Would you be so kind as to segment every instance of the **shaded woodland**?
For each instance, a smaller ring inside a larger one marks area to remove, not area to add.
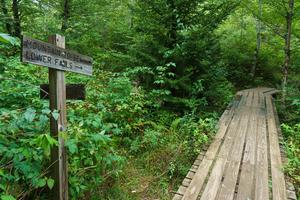
[[[48,82],[48,68],[20,63],[20,37],[24,35],[44,41],[48,40],[49,35],[60,34],[66,37],[66,47],[93,58],[94,75],[90,77],[67,73],[67,83],[78,83],[86,85],[86,99],[82,101],[68,101],[68,130],[62,134],[66,141],[69,158],[69,191],[70,199],[172,199],[172,191],[176,191],[197,155],[209,145],[216,131],[216,124],[223,111],[233,99],[236,92],[243,89],[262,86],[275,88],[282,91],[276,99],[284,140],[284,145],[288,161],[283,170],[289,176],[300,197],[300,20],[300,0],[109,0],[0,0],[0,200],[29,199],[46,199],[54,184],[54,180],[49,176],[50,156],[51,149],[57,145],[57,139],[49,135],[49,117],[58,115],[49,109],[49,102],[39,98],[39,85]]]

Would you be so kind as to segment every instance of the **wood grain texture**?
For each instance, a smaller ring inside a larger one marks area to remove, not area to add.
[[[78,53],[65,49],[65,44],[64,47],[59,46],[54,44],[54,40],[52,38],[48,43],[24,36],[22,38],[22,51],[21,60],[22,62],[29,63],[46,67],[65,71],[69,71],[86,75],[92,75],[93,70],[92,69],[92,64],[93,60],[90,57],[78,54]]]
[[[244,143],[246,135],[252,127],[251,118],[253,115],[254,110],[250,109],[246,107],[244,111],[240,116],[241,120],[241,122],[237,128],[237,132],[235,138],[235,140],[228,158],[227,159],[227,164],[224,173],[222,183],[220,187],[218,192],[217,199],[224,200],[229,199],[233,199],[236,185],[238,177],[240,166],[240,161],[242,157],[243,153]],[[247,107],[248,106],[255,106],[257,102],[257,99],[253,97],[255,94],[251,92],[246,102]]]
[[[188,186],[181,189],[182,200],[213,200],[217,199],[222,200],[266,200],[270,199],[277,200],[287,200],[287,192],[284,177],[282,170],[282,165],[278,134],[279,130],[276,119],[277,113],[273,103],[272,94],[278,91],[271,88],[256,88],[240,91],[238,94],[239,98],[238,102],[232,103],[225,111],[221,117],[218,125],[219,129],[213,141],[206,152],[202,161],[196,160],[192,170],[198,167],[195,173],[190,171],[182,185]],[[269,187],[269,166],[271,169],[272,195],[270,195]]]
[[[243,107],[245,106],[244,105],[250,106],[252,102],[252,98],[253,94],[252,92],[249,93],[250,99],[249,97],[247,98],[248,94],[245,93],[242,98],[240,104],[240,109],[238,109],[236,114],[230,124],[228,134],[227,134],[223,144],[218,155],[215,163],[213,167],[207,183],[204,190],[202,195],[201,196],[201,200],[214,199],[216,198],[223,179],[224,172],[226,168],[227,162],[228,157],[231,156],[230,153],[236,138],[236,134],[238,134],[237,130],[241,123],[243,123],[241,116],[243,116],[245,112],[249,109]]]
[[[273,200],[283,200],[287,199],[285,182],[284,175],[282,169],[282,165],[281,156],[278,137],[277,128],[275,119],[274,114],[274,109],[272,102],[272,97],[269,95],[266,96],[267,118],[268,130],[269,138],[270,154],[272,182],[272,194]]]
[[[240,177],[237,198],[237,200],[252,199],[253,199],[253,188],[255,183],[254,179],[256,156],[256,149],[258,122],[257,115],[258,117],[259,111],[259,96],[258,92],[254,92],[253,99],[253,104],[251,110],[252,111],[248,114],[251,116],[249,121],[248,128],[246,135],[245,148],[243,153],[243,157]]]
[[[183,199],[188,200],[196,199],[201,189],[206,177],[208,174],[211,166],[220,146],[222,142],[222,140],[226,133],[228,128],[229,123],[228,122],[232,120],[234,113],[227,110],[228,111],[225,111],[221,118],[219,125],[219,130],[215,137],[215,139],[207,151],[194,176],[192,181],[187,189],[187,191],[184,195]],[[232,110],[236,109],[236,106],[232,106],[230,110]]]
[[[61,71],[49,68],[49,82],[50,104],[50,110],[52,111],[56,110],[59,112],[59,116],[57,120],[52,117],[50,119],[50,128],[51,136],[58,139],[59,144],[58,147],[53,147],[51,151],[51,162],[53,163],[51,173],[51,177],[54,179],[55,183],[51,193],[51,198],[54,200],[68,200],[68,183],[67,160],[67,154],[64,139],[59,136],[59,133],[65,131],[67,126],[66,111],[66,91],[65,76],[63,71]],[[65,45],[65,39],[63,36],[56,35],[49,37],[49,42],[64,49]]]
[[[69,100],[85,100],[85,85],[83,84],[67,84],[66,87],[66,99]],[[43,99],[49,99],[49,84],[44,84],[40,85],[40,98]]]
[[[255,178],[254,199],[258,200],[262,200],[269,199],[269,195],[268,176],[268,149],[267,144],[268,146],[267,137],[266,117],[265,104],[265,99],[261,92],[260,94],[261,101],[261,105],[264,109],[262,109],[260,114],[258,118],[258,126],[257,147],[256,157],[255,174]]]

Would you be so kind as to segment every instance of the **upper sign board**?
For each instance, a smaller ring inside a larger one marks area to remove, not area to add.
[[[22,44],[22,52],[21,61],[24,62],[38,65],[56,69],[65,71],[69,71],[86,75],[92,75],[92,58],[87,56],[81,55],[72,51],[61,48],[51,44],[34,39],[29,38],[23,35]]]

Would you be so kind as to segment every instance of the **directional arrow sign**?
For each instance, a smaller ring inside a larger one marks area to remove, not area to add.
[[[75,52],[58,47],[54,45],[24,36],[23,35],[22,42],[22,52],[21,61],[24,62],[38,65],[56,69],[64,71],[69,71],[82,74],[88,75],[92,75],[92,58],[87,56],[81,55]]]

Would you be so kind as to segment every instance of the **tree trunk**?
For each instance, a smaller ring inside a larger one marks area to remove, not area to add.
[[[169,20],[170,26],[169,34],[170,40],[170,47],[173,48],[176,46],[177,42],[177,19],[175,11],[176,11],[176,8],[174,0],[170,0],[168,1],[169,7],[169,11],[171,16],[170,17],[170,22]]]
[[[287,91],[286,90],[288,79],[289,70],[291,58],[291,39],[292,27],[294,8],[294,0],[289,0],[289,5],[288,10],[286,14],[286,25],[285,44],[285,59],[283,67],[283,73],[282,88],[283,92],[282,97],[283,104],[285,105]]]
[[[21,36],[21,23],[20,18],[19,5],[19,1],[17,0],[13,0],[12,3],[13,20],[14,33],[13,35],[20,38]]]
[[[254,80],[256,72],[257,69],[259,56],[261,45],[261,25],[262,9],[262,0],[258,0],[259,7],[257,23],[257,41],[254,57],[254,61],[251,71],[251,75]]]
[[[62,17],[62,24],[61,31],[64,32],[67,30],[68,26],[68,21],[70,17],[70,0],[64,0],[63,10]]]
[[[8,14],[8,10],[6,6],[6,2],[5,0],[1,0],[1,7],[3,14],[3,15],[5,19],[4,22],[5,20],[5,25],[7,33],[10,33],[8,34],[12,35],[12,29],[10,21],[11,20]]]

